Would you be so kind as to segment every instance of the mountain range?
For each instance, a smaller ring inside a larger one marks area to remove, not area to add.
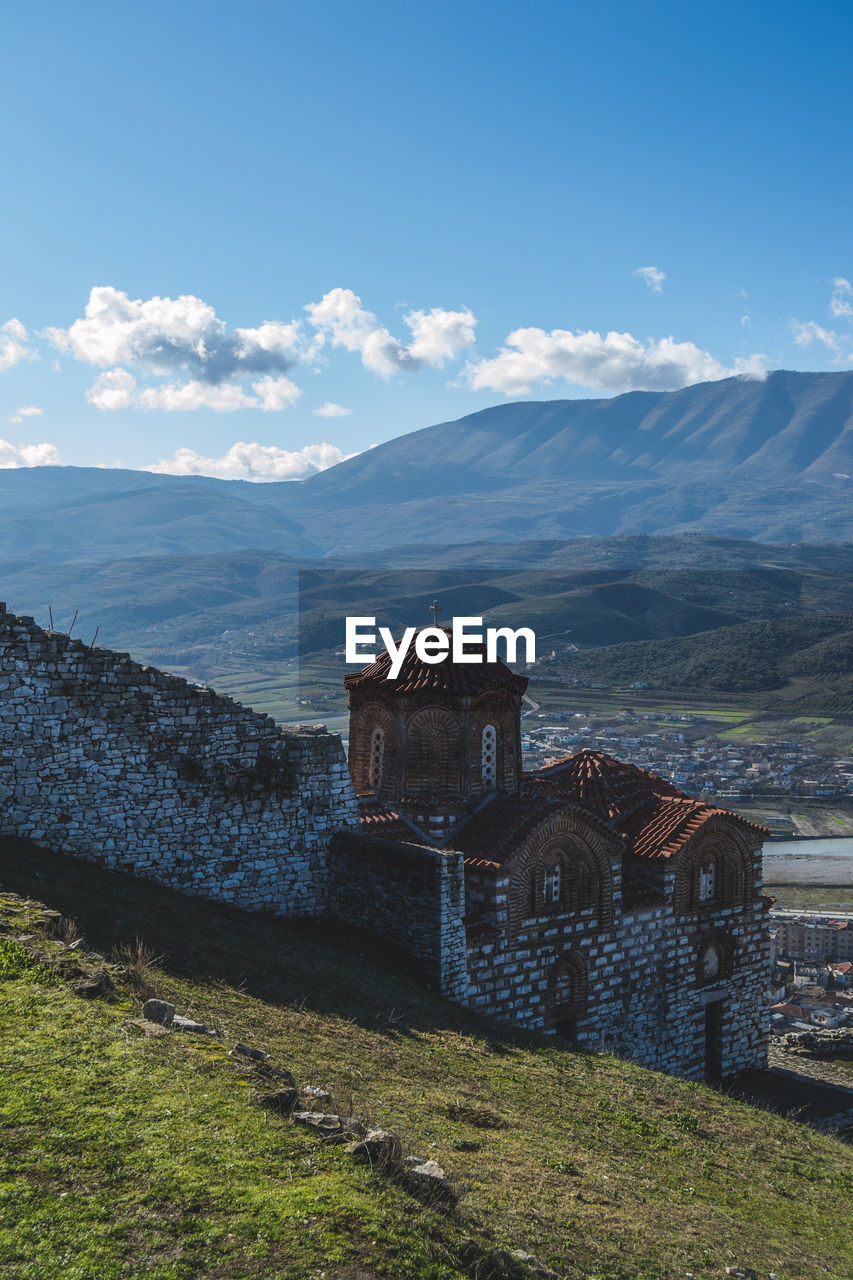
[[[774,542],[832,543],[853,540],[853,372],[815,373],[776,371],[763,379],[733,378],[668,392],[633,392],[607,399],[509,403],[395,438],[302,482],[255,483],[96,468],[39,468],[0,471],[0,560],[98,562],[142,555],[201,555],[252,548],[303,558],[373,555],[379,548],[568,539],[640,534],[669,536],[689,532]]]

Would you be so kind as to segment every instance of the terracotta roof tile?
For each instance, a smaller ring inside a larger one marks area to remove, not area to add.
[[[583,814],[584,818],[610,836],[622,837],[625,857],[655,863],[673,856],[712,819],[720,816],[735,822],[739,828],[765,838],[770,832],[737,814],[690,798],[660,777],[599,752],[585,751],[525,776],[520,795],[498,794],[464,821],[443,843],[463,854],[465,865],[471,869],[496,870],[509,862],[532,831],[550,816],[566,809]],[[360,798],[363,834],[430,844],[396,809],[370,797]],[[626,903],[635,906],[660,901],[660,892],[646,882],[635,888],[626,881]]]
[[[359,797],[359,806],[362,834],[392,840],[402,840],[412,843],[417,835],[416,830],[395,810],[390,806],[377,801],[372,797]]]

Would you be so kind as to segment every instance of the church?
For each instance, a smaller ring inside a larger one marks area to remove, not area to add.
[[[425,662],[412,646],[392,678],[389,654],[345,677],[350,707],[350,751],[321,725],[288,728],[205,687],[52,631],[0,607],[0,832],[251,912],[334,921],[366,930],[407,952],[448,998],[507,1023],[561,1036],[581,1048],[608,1050],[644,1065],[694,1079],[718,1079],[765,1063],[769,932],[761,882],[761,845],[768,833],[739,816],[689,797],[668,782],[597,751],[584,751],[531,773],[522,771],[521,708],[528,681],[499,660]]]
[[[761,880],[761,846],[768,833],[741,816],[691,798],[658,776],[589,749],[530,773],[522,770],[521,709],[528,680],[498,661],[469,664],[421,661],[411,646],[394,680],[388,653],[345,680],[350,708],[349,766],[359,807],[361,834],[372,846],[387,841],[387,867],[413,847],[461,856],[463,868],[464,975],[454,997],[492,1017],[562,1036],[580,1047],[610,1051],[649,1067],[696,1079],[716,1080],[766,1063],[766,1007],[769,936]]]

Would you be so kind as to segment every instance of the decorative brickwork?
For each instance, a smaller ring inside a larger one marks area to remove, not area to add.
[[[384,784],[361,797],[362,828],[393,850],[399,837],[429,842],[432,857],[452,848],[464,857],[467,937],[467,1005],[505,1020],[564,1035],[582,1047],[604,1047],[647,1066],[694,1078],[715,1078],[763,1064],[766,1057],[765,989],[770,941],[761,891],[760,848],[765,832],[744,819],[686,796],[668,782],[597,752],[584,752],[524,778],[518,773],[521,688],[500,672],[492,688],[471,688],[469,669],[422,670],[410,655],[399,689],[383,679],[389,664],[384,659],[348,681],[354,726],[377,701],[413,734],[395,739],[406,755],[396,795]],[[398,903],[403,892],[388,867],[370,875],[391,878]],[[359,755],[352,765],[356,784],[366,776]],[[379,919],[388,917],[388,902],[382,898]],[[368,712],[370,724],[382,724],[375,711]]]

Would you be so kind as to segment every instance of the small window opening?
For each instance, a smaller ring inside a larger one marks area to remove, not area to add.
[[[384,750],[384,732],[380,727],[373,731],[371,743],[371,750],[369,776],[370,785],[372,789],[377,790],[381,787],[382,777],[382,769]]]
[[[552,904],[559,903],[561,895],[561,869],[558,863],[547,870],[544,882],[544,899],[546,904]]]
[[[482,781],[486,790],[495,790],[497,774],[496,767],[497,746],[495,725],[488,724],[483,728],[481,745],[482,755]]]
[[[700,902],[708,902],[713,900],[716,890],[716,865],[712,862],[701,868],[700,872],[699,897]]]

